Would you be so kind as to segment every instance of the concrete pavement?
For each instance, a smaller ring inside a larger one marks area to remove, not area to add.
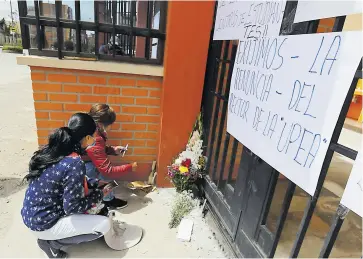
[[[36,239],[23,224],[20,214],[26,186],[20,183],[27,170],[27,165],[32,154],[37,148],[35,123],[29,67],[16,65],[16,54],[0,53],[0,188],[0,257],[8,257],[17,258],[22,257],[33,258],[45,257],[37,246]],[[126,251],[113,251],[107,247],[102,239],[97,241],[77,246],[70,249],[70,257],[101,257],[106,258],[119,257],[156,257],[160,258],[191,257],[200,257],[209,258],[225,257],[215,239],[212,231],[201,217],[196,217],[192,241],[188,243],[182,243],[176,239],[176,229],[169,230],[168,225],[170,214],[170,208],[173,197],[173,190],[166,189],[149,194],[147,198],[142,198],[131,194],[125,190],[121,193],[129,202],[129,206],[121,211],[124,219],[132,224],[141,226],[144,230],[144,237],[138,245]]]

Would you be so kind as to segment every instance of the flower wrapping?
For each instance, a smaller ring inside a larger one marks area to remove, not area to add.
[[[168,168],[168,176],[176,188],[179,193],[185,190],[190,190],[191,186],[195,183],[197,179],[202,177],[205,170],[205,163],[206,159],[203,155],[203,142],[202,135],[203,137],[202,126],[202,118],[200,114],[196,123],[193,131],[186,146],[186,150],[182,151]]]

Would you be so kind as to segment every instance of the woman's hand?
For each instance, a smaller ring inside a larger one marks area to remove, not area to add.
[[[109,194],[110,194],[110,193],[112,190],[111,186],[106,185],[102,190],[103,191],[103,195],[106,196]]]
[[[132,163],[132,171],[135,172],[137,168],[138,164],[137,166],[137,162],[133,162],[135,163]]]

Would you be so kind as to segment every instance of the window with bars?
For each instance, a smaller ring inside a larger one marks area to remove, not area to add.
[[[92,60],[115,60],[142,63],[162,64],[165,38],[166,16],[167,1],[77,1],[65,0],[61,1],[18,1],[20,21],[21,25],[23,48],[28,49],[30,55],[50,56],[59,58],[72,57],[88,58]]]

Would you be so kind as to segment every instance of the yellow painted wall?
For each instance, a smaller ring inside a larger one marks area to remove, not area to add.
[[[353,15],[349,15],[347,16],[344,24],[343,31],[357,31],[362,30],[363,25],[362,22],[362,14],[355,14]]]

